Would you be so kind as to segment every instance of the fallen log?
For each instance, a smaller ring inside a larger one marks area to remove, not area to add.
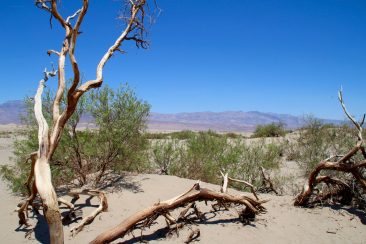
[[[225,193],[213,191],[205,188],[201,188],[199,181],[190,189],[186,192],[169,200],[157,203],[147,208],[132,215],[115,227],[97,236],[91,243],[96,244],[105,243],[109,243],[119,238],[123,238],[125,234],[139,227],[150,227],[159,216],[163,216],[167,214],[171,211],[180,207],[183,207],[197,201],[217,201],[219,202],[236,204],[245,206],[246,211],[254,215],[265,212],[265,208],[261,205],[267,201],[265,200],[256,200],[246,196],[235,196]],[[187,213],[186,208],[181,212]],[[168,221],[174,221],[172,219]]]

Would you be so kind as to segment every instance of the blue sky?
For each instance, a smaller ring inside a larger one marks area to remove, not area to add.
[[[296,115],[311,114],[322,118],[343,119],[343,114],[337,100],[337,90],[343,85],[346,103],[353,114],[359,116],[366,111],[366,1],[338,0],[231,0],[157,0],[162,11],[155,24],[151,27],[149,38],[151,45],[149,50],[137,49],[130,45],[126,45],[127,55],[116,54],[108,63],[104,72],[104,83],[114,87],[126,82],[135,90],[139,97],[149,102],[154,112],[168,112],[221,111],[233,110],[287,113]],[[60,49],[63,33],[57,22],[53,20],[53,29],[49,28],[49,14],[36,8],[31,0],[4,1],[0,10],[0,18],[2,25],[2,36],[0,46],[2,56],[0,60],[1,78],[0,102],[22,98],[35,92],[39,80],[42,76],[42,70],[56,60],[45,55],[48,49]],[[95,75],[95,65],[120,32],[122,23],[116,19],[122,1],[108,0],[90,0],[89,12],[84,21],[76,52],[78,62],[85,79],[92,79]],[[63,0],[61,10],[64,15],[73,13],[80,1]],[[57,80],[51,80],[49,86],[54,87]]]

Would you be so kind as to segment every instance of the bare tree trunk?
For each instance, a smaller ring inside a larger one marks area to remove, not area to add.
[[[42,95],[44,84],[48,79],[49,76],[54,76],[56,72],[45,72],[45,77],[40,81],[38,89],[34,99],[35,103],[34,107],[35,115],[39,128],[38,133],[39,148],[37,154],[37,159],[34,166],[34,172],[35,184],[42,201],[43,207],[44,215],[48,223],[51,243],[63,243],[63,228],[61,219],[61,215],[59,210],[57,196],[52,183],[51,176],[51,172],[48,155],[49,149],[49,131],[47,122],[42,113]]]
[[[63,243],[63,228],[61,219],[61,215],[59,210],[57,196],[54,189],[52,184],[51,177],[50,166],[48,160],[44,158],[42,158],[36,161],[35,170],[35,180],[38,192],[41,198],[43,206],[44,215],[47,221],[49,227],[50,239],[51,243]]]
[[[112,55],[117,51],[121,51],[120,47],[123,41],[134,41],[136,45],[144,47],[146,43],[143,39],[145,31],[144,22],[146,0],[135,0],[127,1],[127,6],[129,15],[126,19],[126,24],[125,28],[112,45],[101,58],[96,70],[96,78],[80,84],[80,73],[75,56],[75,50],[77,38],[81,32],[79,30],[82,22],[87,12],[89,4],[89,0],[83,0],[83,6],[73,14],[64,19],[58,11],[59,0],[36,0],[36,6],[48,12],[56,20],[57,20],[65,31],[65,36],[60,51],[48,50],[48,55],[54,54],[58,56],[58,71],[48,72],[45,69],[45,77],[40,81],[35,98],[35,102],[34,111],[38,126],[38,139],[39,145],[37,154],[31,154],[32,166],[30,174],[27,180],[27,188],[29,192],[29,196],[25,202],[21,204],[18,213],[20,220],[20,224],[28,225],[25,212],[27,212],[28,205],[32,202],[38,192],[42,201],[44,215],[48,223],[51,243],[58,244],[64,242],[64,237],[60,211],[58,205],[58,201],[56,193],[52,183],[50,161],[59,143],[64,127],[69,119],[74,113],[80,98],[84,93],[90,89],[100,87],[103,81],[103,68]],[[50,76],[55,76],[58,72],[58,86],[53,104],[52,113],[52,125],[50,130],[47,122],[42,113],[42,95],[44,84]],[[69,57],[74,77],[70,88],[66,91],[65,79],[65,62],[67,55]],[[98,193],[101,200],[101,207],[90,217],[82,224],[84,225],[91,221],[100,212],[107,209],[107,202],[104,193]],[[67,92],[67,107],[61,112],[61,102],[65,92]],[[82,168],[82,163],[78,157],[78,162]],[[81,181],[86,182],[83,176]],[[34,179],[33,183],[31,182],[34,175]],[[32,189],[29,188],[32,183]]]

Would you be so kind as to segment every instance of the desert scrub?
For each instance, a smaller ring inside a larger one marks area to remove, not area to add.
[[[229,165],[226,171],[234,178],[246,180],[252,184],[256,187],[261,186],[262,182],[260,167],[264,168],[275,175],[279,168],[281,162],[283,147],[281,142],[269,143],[265,143],[263,139],[258,141],[254,141],[249,144],[238,141],[233,145],[231,152],[234,153],[231,159],[230,159],[233,163]],[[236,185],[240,188],[243,187],[240,185]]]
[[[189,130],[182,130],[184,131],[179,131],[166,133],[160,132],[162,133],[156,132],[158,133],[147,132],[145,135],[146,138],[151,140],[156,139],[168,139],[187,140],[191,138],[192,138],[198,134],[203,132],[197,132]],[[243,136],[239,134],[230,132],[226,133],[218,133],[214,131],[210,130],[209,130],[204,133],[207,133],[211,135],[216,137],[231,138],[235,139],[242,138],[243,138]]]
[[[10,131],[0,131],[0,138],[11,138],[11,137],[13,133]]]
[[[73,183],[77,186],[88,184],[97,186],[101,184],[109,172],[116,173],[123,171],[144,171],[149,167],[147,154],[148,140],[143,136],[150,108],[149,104],[137,98],[135,93],[125,84],[117,90],[113,90],[107,87],[88,93],[79,100],[77,109],[65,126],[60,142],[50,162],[54,186]],[[33,102],[26,98],[27,114],[22,120],[27,128],[15,142],[14,147],[14,156],[15,166],[1,166],[1,175],[9,184],[14,192],[25,192],[23,184],[30,171],[30,163],[25,163],[28,156],[38,148],[37,127],[33,111]],[[43,112],[47,120],[51,120],[52,108],[52,100],[53,96],[50,92],[46,92],[43,97]],[[97,128],[79,130],[78,126],[82,115],[93,116]],[[66,97],[62,101],[62,106],[65,107]],[[87,177],[91,175],[95,177]]]
[[[170,175],[171,173],[172,167],[178,163],[181,148],[181,144],[179,140],[175,139],[162,139],[156,140],[150,140],[150,158],[152,166],[158,168],[160,174]]]
[[[194,136],[197,132],[192,131],[188,130],[182,130],[184,131],[179,131],[166,133],[160,132],[155,133],[149,132],[145,133],[145,137],[148,139],[152,140],[157,139],[155,140],[164,139],[170,139],[185,140],[190,138]]]
[[[309,174],[319,162],[333,155],[341,155],[346,152],[355,145],[356,141],[355,130],[348,125],[340,125],[340,126],[321,123],[321,121],[312,117],[308,117],[305,126],[300,129],[298,139],[294,142],[288,145],[289,149],[288,155],[288,159],[298,162],[305,176]]]
[[[285,135],[286,133],[285,129],[284,128],[284,124],[280,123],[270,123],[272,124],[264,125],[258,125],[253,133],[252,137],[254,138],[263,137],[280,137]]]
[[[195,136],[183,141],[173,140],[157,140],[151,142],[151,148],[152,156],[150,156],[153,165],[157,165],[160,173],[175,175],[184,178],[197,179],[216,184],[221,184],[220,170],[228,172],[231,177],[245,180],[257,186],[261,186],[261,175],[260,168],[261,166],[271,171],[276,171],[279,167],[283,148],[282,143],[267,143],[263,140],[252,141],[248,143],[243,139],[229,139],[224,136],[219,136],[215,133],[209,132],[198,132]],[[239,183],[236,188],[243,189]]]

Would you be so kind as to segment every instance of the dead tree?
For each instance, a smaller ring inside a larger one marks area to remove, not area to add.
[[[207,189],[200,186],[200,182],[199,182],[186,192],[171,199],[157,203],[147,208],[132,215],[115,227],[106,231],[95,238],[91,243],[96,244],[109,243],[136,229],[140,229],[149,228],[159,216],[165,217],[169,228],[173,230],[180,228],[185,224],[180,221],[185,218],[189,209],[194,208],[197,218],[201,219],[201,214],[196,207],[195,202],[200,201],[214,201],[229,205],[230,204],[235,204],[244,206],[246,208],[239,214],[247,216],[254,216],[257,214],[265,212],[265,208],[261,205],[267,201],[265,200],[258,200],[245,196],[236,196],[228,194],[224,192],[218,192]],[[185,207],[184,208],[176,219],[169,214],[174,210],[181,207]]]
[[[81,33],[80,28],[89,7],[89,0],[83,0],[83,6],[71,15],[65,18],[59,13],[58,8],[61,1],[53,0],[35,0],[36,6],[50,14],[51,18],[56,20],[64,30],[65,34],[60,51],[52,50],[47,51],[47,55],[56,55],[58,59],[57,71],[44,72],[44,78],[40,81],[35,98],[34,110],[39,129],[38,130],[39,149],[31,158],[33,164],[28,180],[28,185],[32,185],[29,196],[19,209],[20,224],[28,224],[26,218],[27,214],[25,213],[37,194],[38,193],[42,202],[44,215],[48,223],[51,243],[63,243],[64,239],[63,229],[57,196],[51,180],[50,161],[58,145],[65,125],[74,112],[81,96],[90,89],[100,87],[103,81],[103,68],[113,54],[117,51],[123,51],[119,48],[124,41],[132,40],[140,47],[146,47],[146,43],[143,38],[145,32],[144,23],[146,0],[132,0],[126,1],[127,15],[123,18],[126,22],[125,28],[101,58],[96,68],[96,77],[81,84],[79,67],[75,55],[75,50],[78,38]],[[58,85],[52,108],[52,123],[50,127],[44,117],[42,111],[42,95],[43,89],[48,78],[57,75]],[[67,56],[71,64],[73,76],[70,88],[66,90],[65,81],[65,63]],[[67,95],[67,104],[64,110],[61,109],[60,103],[65,92]]]
[[[323,176],[319,175],[323,170],[341,172],[350,174],[363,190],[366,191],[366,179],[362,171],[366,169],[366,152],[362,132],[365,119],[365,114],[360,122],[357,122],[354,117],[349,114],[344,103],[342,89],[338,95],[343,111],[356,128],[357,132],[357,143],[346,155],[338,155],[332,156],[319,163],[311,173],[307,182],[304,186],[302,192],[295,198],[294,205],[297,206],[309,206],[320,201],[324,201],[333,196],[337,196],[343,198],[349,198],[351,193],[351,187],[346,182],[327,175]],[[316,186],[321,183],[326,183],[330,188],[330,190],[323,192],[316,190]],[[354,156],[360,152],[364,160],[359,160]]]

